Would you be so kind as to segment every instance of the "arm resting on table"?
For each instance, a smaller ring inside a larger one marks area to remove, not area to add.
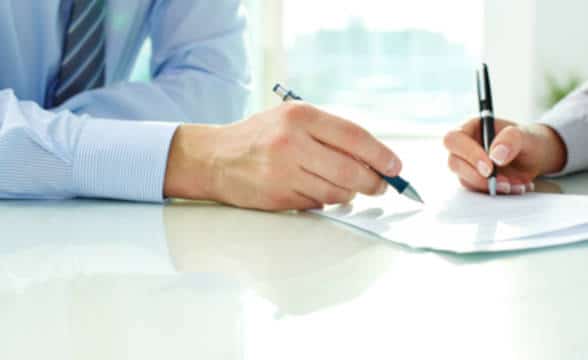
[[[170,143],[177,128],[177,124],[109,120],[75,115],[68,111],[56,113],[43,110],[36,103],[19,101],[11,90],[1,90],[0,95],[0,199],[57,199],[77,197],[92,197],[157,202],[163,201],[163,185]]]

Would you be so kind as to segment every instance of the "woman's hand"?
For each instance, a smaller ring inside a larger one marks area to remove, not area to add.
[[[534,190],[534,179],[541,175],[559,172],[564,168],[567,160],[567,149],[560,137],[553,129],[545,125],[536,124],[523,126],[512,122],[496,119],[495,126],[497,134],[490,150],[490,155],[486,154],[482,145],[481,127],[479,118],[468,121],[461,129],[449,133],[445,136],[444,143],[450,153],[449,160],[449,167],[457,175],[464,186],[472,190],[482,192],[488,192],[488,179],[494,167],[498,166],[497,191],[502,194],[523,194]]]

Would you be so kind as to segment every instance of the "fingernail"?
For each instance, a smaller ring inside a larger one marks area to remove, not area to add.
[[[526,192],[526,186],[524,185],[513,185],[512,188],[512,192],[513,194],[517,194],[524,195]]]
[[[535,192],[535,185],[532,181],[531,183],[527,184],[526,187],[527,192]]]
[[[391,160],[389,163],[386,171],[387,175],[392,176],[398,175],[397,174],[397,165],[398,165],[396,160]]]
[[[389,187],[388,183],[384,182],[383,181],[379,189],[378,190],[377,195],[384,195],[388,191],[388,187]]]
[[[508,183],[504,182],[501,182],[497,183],[497,190],[499,193],[506,194],[510,194],[511,192],[511,185]]]
[[[491,168],[483,161],[479,161],[478,164],[478,170],[481,175],[485,178],[488,178],[491,174]]]
[[[494,163],[495,163],[499,165],[503,165],[506,161],[508,157],[510,151],[509,150],[505,145],[499,145],[493,149],[490,155],[490,157]]]

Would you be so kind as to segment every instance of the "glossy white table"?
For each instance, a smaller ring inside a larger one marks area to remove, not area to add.
[[[0,201],[0,359],[218,359],[291,360],[338,359],[584,359],[588,357],[588,243],[552,249],[496,255],[454,256],[406,249],[307,214],[273,214],[241,210],[210,204],[176,202],[165,206],[102,201],[79,200],[66,202]],[[437,181],[456,183],[443,168],[445,154],[439,146],[432,159],[407,164],[405,175],[417,174],[416,165],[428,164]],[[583,175],[557,181],[564,192],[587,193],[588,176]],[[414,152],[413,144],[399,151],[405,158]],[[541,185],[553,191],[557,186]]]

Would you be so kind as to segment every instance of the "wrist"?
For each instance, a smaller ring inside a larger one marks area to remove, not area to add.
[[[213,126],[197,125],[180,125],[173,137],[169,153],[164,188],[165,197],[183,198],[195,200],[217,200],[215,185],[217,176],[214,164],[217,128]]]
[[[537,127],[542,140],[541,144],[544,156],[542,163],[543,165],[541,174],[553,174],[562,172],[567,162],[567,146],[557,131],[548,125],[539,124]]]

